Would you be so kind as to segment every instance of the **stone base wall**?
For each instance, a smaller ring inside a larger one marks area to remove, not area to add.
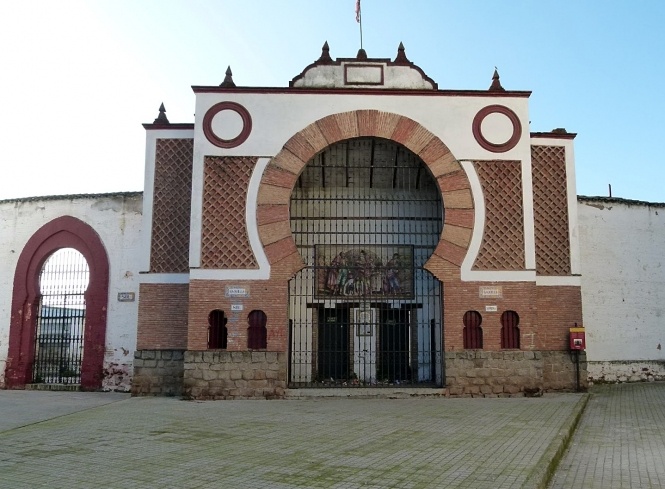
[[[575,390],[575,366],[567,351],[503,351],[493,352],[481,350],[467,350],[445,353],[447,394],[451,396],[494,397],[502,397],[524,395],[540,395],[543,391],[556,390]],[[584,353],[580,357],[580,371],[581,387],[586,389],[586,366]]]
[[[665,361],[661,361],[635,360],[636,361],[598,361],[588,362],[588,379],[590,383],[606,383],[629,382],[660,381],[665,381]]]
[[[136,350],[134,357],[134,372],[131,390],[133,396],[179,396],[183,394],[184,350]]]
[[[543,389],[547,391],[560,391],[575,390],[577,386],[575,359],[574,354],[568,351],[543,351]],[[588,384],[587,361],[585,352],[580,352],[579,357],[579,390],[587,390]]]
[[[287,372],[288,354],[284,352],[248,351],[186,351],[184,358],[184,386],[183,397],[190,399],[216,400],[221,399],[277,399],[284,398],[287,384]]]

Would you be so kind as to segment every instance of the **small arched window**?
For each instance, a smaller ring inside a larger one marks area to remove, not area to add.
[[[228,321],[223,311],[219,310],[212,310],[208,317],[209,326],[208,331],[208,349],[227,349],[227,340],[228,334],[226,325]]]
[[[519,315],[514,311],[505,311],[501,317],[501,322],[502,326],[501,331],[501,348],[506,349],[520,349],[520,331],[518,326],[519,324]]]
[[[262,310],[255,310],[250,312],[248,319],[249,324],[248,331],[248,349],[267,349],[267,328],[266,330],[267,316]]]
[[[483,332],[481,327],[482,317],[478,311],[471,310],[466,312],[463,317],[463,325],[464,323],[463,333],[464,349],[483,349]]]

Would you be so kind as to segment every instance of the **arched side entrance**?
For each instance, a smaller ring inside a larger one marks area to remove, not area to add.
[[[326,148],[340,141],[363,137],[374,137],[393,141],[407,148],[424,163],[435,180],[445,209],[443,229],[435,249],[423,267],[444,284],[461,283],[460,268],[468,250],[474,225],[474,205],[470,182],[462,167],[442,141],[418,123],[406,117],[391,113],[374,110],[360,110],[330,115],[311,124],[293,136],[270,162],[263,175],[258,196],[257,217],[260,237],[271,266],[272,279],[288,281],[299,271],[305,267],[291,231],[290,214],[290,198],[300,175],[309,161]],[[285,306],[283,318],[283,324],[289,324]]]
[[[85,390],[94,390],[101,387],[104,353],[108,302],[109,270],[108,256],[99,236],[92,227],[80,220],[70,216],[63,216],[48,223],[41,228],[29,239],[20,255],[15,272],[11,313],[9,349],[6,373],[6,384],[8,388],[22,388],[32,380],[32,369],[35,359],[35,336],[40,294],[39,275],[46,260],[56,251],[63,248],[73,248],[83,255],[89,266],[89,284],[85,292],[86,314],[80,386]]]

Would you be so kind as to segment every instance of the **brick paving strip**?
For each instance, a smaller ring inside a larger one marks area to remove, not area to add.
[[[23,488],[193,488],[475,488],[543,487],[552,461],[571,432],[575,418],[582,412],[587,396],[582,394],[553,394],[538,398],[486,399],[320,399],[316,400],[195,402],[168,398],[116,398],[111,404],[86,406],[84,410],[0,432],[0,487]],[[9,391],[0,391],[2,414],[18,419],[20,405]],[[34,395],[31,405],[39,405],[42,393],[24,393]]]

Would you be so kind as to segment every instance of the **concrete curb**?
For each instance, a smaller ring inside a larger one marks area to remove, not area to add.
[[[576,404],[571,414],[543,454],[536,466],[527,478],[522,487],[525,488],[547,489],[550,482],[562,458],[566,452],[569,444],[578,426],[590,398],[590,393],[585,393]]]

